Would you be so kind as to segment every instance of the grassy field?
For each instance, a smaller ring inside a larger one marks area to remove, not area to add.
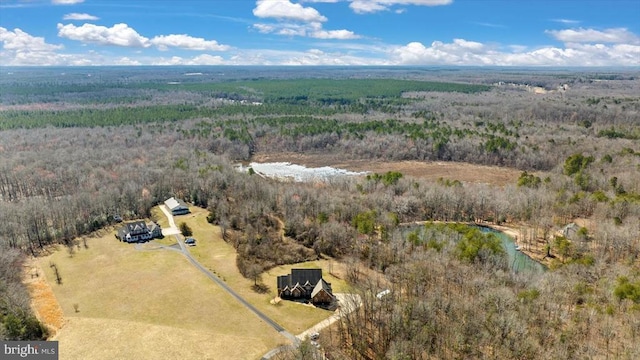
[[[166,249],[150,250],[136,250],[135,245],[118,242],[114,236],[114,229],[110,229],[78,246],[72,254],[64,248],[38,260],[64,315],[64,325],[54,338],[60,342],[60,359],[151,359],[161,358],[256,359],[271,349],[287,341],[196,269],[179,252]],[[188,249],[196,259],[226,282],[242,296],[289,331],[298,334],[330,316],[332,312],[288,301],[272,302],[276,295],[276,277],[289,272],[294,267],[321,267],[326,280],[332,283],[335,293],[349,290],[343,279],[344,266],[334,261],[324,260],[275,268],[263,274],[262,281],[270,289],[265,293],[257,293],[252,289],[253,281],[242,277],[235,264],[236,251],[222,239],[219,227],[206,223],[206,210],[192,207],[192,214],[176,217],[176,223],[186,222],[193,230],[198,245]],[[142,248],[155,248],[154,244],[170,245],[176,241],[170,236],[147,244]],[[152,215],[163,227],[169,226],[160,209],[154,207]],[[58,269],[62,283],[57,285],[52,264]]]
[[[137,251],[132,244],[120,243],[110,232],[101,237],[92,238],[87,241],[88,248],[82,247],[71,256],[67,250],[61,250],[38,260],[64,313],[66,323],[56,337],[60,342],[60,359],[150,359],[167,358],[254,359],[287,341],[193,267],[182,254],[170,250]],[[56,284],[54,273],[49,264],[55,264],[62,279],[62,285]]]
[[[346,282],[330,274],[331,269],[343,279],[344,268],[340,263],[324,260],[308,262],[294,265],[280,266],[262,274],[262,281],[270,289],[265,293],[257,293],[252,289],[253,281],[245,278],[240,274],[236,266],[236,253],[233,247],[225,242],[222,238],[220,228],[206,222],[207,210],[191,207],[192,214],[176,217],[176,223],[186,221],[194,232],[194,236],[197,240],[197,246],[189,247],[189,251],[199,262],[221,278],[243,297],[290,332],[296,334],[300,333],[331,315],[330,311],[288,301],[282,301],[277,305],[271,304],[276,295],[276,277],[290,272],[291,268],[310,268],[315,267],[322,268],[324,279],[331,283],[334,292],[344,292],[348,290]]]

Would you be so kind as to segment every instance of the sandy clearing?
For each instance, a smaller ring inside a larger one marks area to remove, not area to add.
[[[391,171],[398,171],[408,176],[434,181],[441,179],[457,180],[467,183],[484,183],[499,186],[516,183],[522,171],[517,169],[493,166],[478,165],[466,163],[455,162],[389,161],[355,160],[344,160],[333,154],[303,154],[284,152],[280,153],[257,153],[251,160],[255,162],[289,162],[310,167],[316,167],[329,166],[358,172],[365,171],[380,173]]]

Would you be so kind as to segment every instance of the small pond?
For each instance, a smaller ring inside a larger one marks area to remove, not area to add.
[[[540,263],[534,260],[525,254],[518,250],[516,250],[516,246],[513,238],[503,232],[487,227],[479,227],[480,230],[485,233],[493,233],[500,238],[507,254],[510,266],[516,273],[525,272],[530,272],[539,273],[545,271],[546,267]]]
[[[513,238],[502,232],[489,227],[477,226],[478,229],[485,233],[493,233],[500,239],[507,254],[509,264],[512,270],[517,273],[540,273],[546,271],[546,267],[520,251],[516,250],[516,246]],[[417,229],[424,230],[424,226],[420,225],[410,225],[403,228],[402,232],[405,237],[412,231]]]

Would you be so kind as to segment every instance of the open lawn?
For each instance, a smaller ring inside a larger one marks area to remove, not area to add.
[[[255,359],[286,340],[192,266],[182,254],[169,250],[137,251],[132,244],[121,243],[114,238],[113,232],[108,232],[104,236],[87,239],[87,248],[81,247],[71,257],[65,248],[38,260],[64,313],[66,323],[55,338],[60,341],[60,359],[171,359],[231,359]],[[55,264],[62,279],[62,285],[57,284],[51,264]]]
[[[292,265],[283,266],[272,269],[262,274],[262,282],[269,287],[266,293],[257,293],[252,289],[253,281],[245,278],[240,274],[236,266],[236,253],[234,248],[222,239],[220,228],[206,222],[207,210],[191,207],[192,214],[175,217],[176,223],[184,221],[193,229],[194,236],[197,240],[197,246],[187,248],[199,262],[221,278],[239,294],[268,316],[273,319],[293,334],[298,334],[310,327],[330,316],[333,312],[289,301],[281,301],[277,306],[270,302],[276,297],[276,276],[289,273],[292,268],[307,268],[318,267],[323,269],[323,275],[326,280],[331,283],[334,292],[344,292],[348,290],[346,282],[339,278],[344,278],[344,268],[340,263],[328,260],[315,261]],[[341,277],[331,276],[330,271]]]

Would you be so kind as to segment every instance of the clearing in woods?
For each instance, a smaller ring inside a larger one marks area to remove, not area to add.
[[[265,286],[266,292],[260,293],[253,290],[254,281],[243,277],[238,270],[236,264],[236,250],[222,239],[220,227],[208,224],[206,220],[207,210],[191,207],[192,214],[176,217],[176,223],[185,222],[193,229],[193,237],[198,241],[195,247],[187,247],[193,257],[201,264],[219,277],[235,290],[242,297],[266,315],[293,334],[298,334],[330,316],[333,312],[314,307],[288,301],[282,301],[275,305],[271,302],[276,296],[276,277],[290,272],[290,268],[308,268],[315,267],[322,268],[325,280],[331,283],[334,292],[344,292],[348,290],[344,277],[344,265],[332,260],[321,260],[277,267],[263,273],[260,282]],[[333,272],[337,277],[328,272]]]
[[[253,156],[252,161],[261,163],[272,162],[288,162],[309,167],[318,167],[329,166],[357,172],[366,171],[377,173],[384,173],[390,171],[398,171],[405,175],[433,181],[441,179],[447,180],[457,180],[468,183],[483,183],[496,186],[504,186],[508,184],[516,184],[522,171],[517,169],[494,166],[489,166],[455,162],[409,161],[350,160],[341,159],[338,155],[324,154],[273,153],[259,153]]]
[[[60,341],[60,359],[100,359],[104,358],[135,359],[177,358],[244,359],[258,358],[269,350],[286,343],[286,339],[248,310],[199,271],[180,252],[159,248],[176,242],[173,236],[143,244],[137,250],[135,245],[119,242],[114,236],[115,228],[103,230],[102,235],[87,239],[87,247],[80,245],[74,248],[73,254],[63,247],[48,256],[37,259],[40,270],[40,282],[49,288],[47,296],[39,295],[40,305],[34,304],[40,316],[46,318],[44,309],[48,306],[59,309],[56,316],[49,315],[53,327],[59,328],[53,340]],[[292,267],[321,267],[326,280],[332,283],[334,292],[347,291],[344,265],[332,260],[323,260],[275,268],[262,274],[262,280],[268,289],[263,294],[252,290],[253,280],[245,279],[238,271],[235,263],[236,251],[222,239],[219,228],[206,222],[207,210],[191,207],[193,213],[175,218],[176,223],[186,222],[192,229],[198,244],[188,249],[199,262],[213,272],[253,305],[293,334],[298,334],[330,316],[333,312],[287,301],[274,304],[276,276],[289,272]],[[157,208],[153,208],[152,214],[162,225],[166,225]],[[56,265],[63,284],[57,284],[51,263]]]
[[[79,247],[72,256],[63,248],[46,257],[39,258],[38,262],[65,316],[64,324],[55,337],[60,343],[60,359],[149,359],[172,358],[246,359],[257,358],[269,350],[287,341],[189,263],[181,253],[169,250],[139,251],[132,245],[116,241],[112,231],[107,231],[103,236],[87,239],[87,248]],[[52,262],[58,269],[63,283],[58,285],[51,267]]]

